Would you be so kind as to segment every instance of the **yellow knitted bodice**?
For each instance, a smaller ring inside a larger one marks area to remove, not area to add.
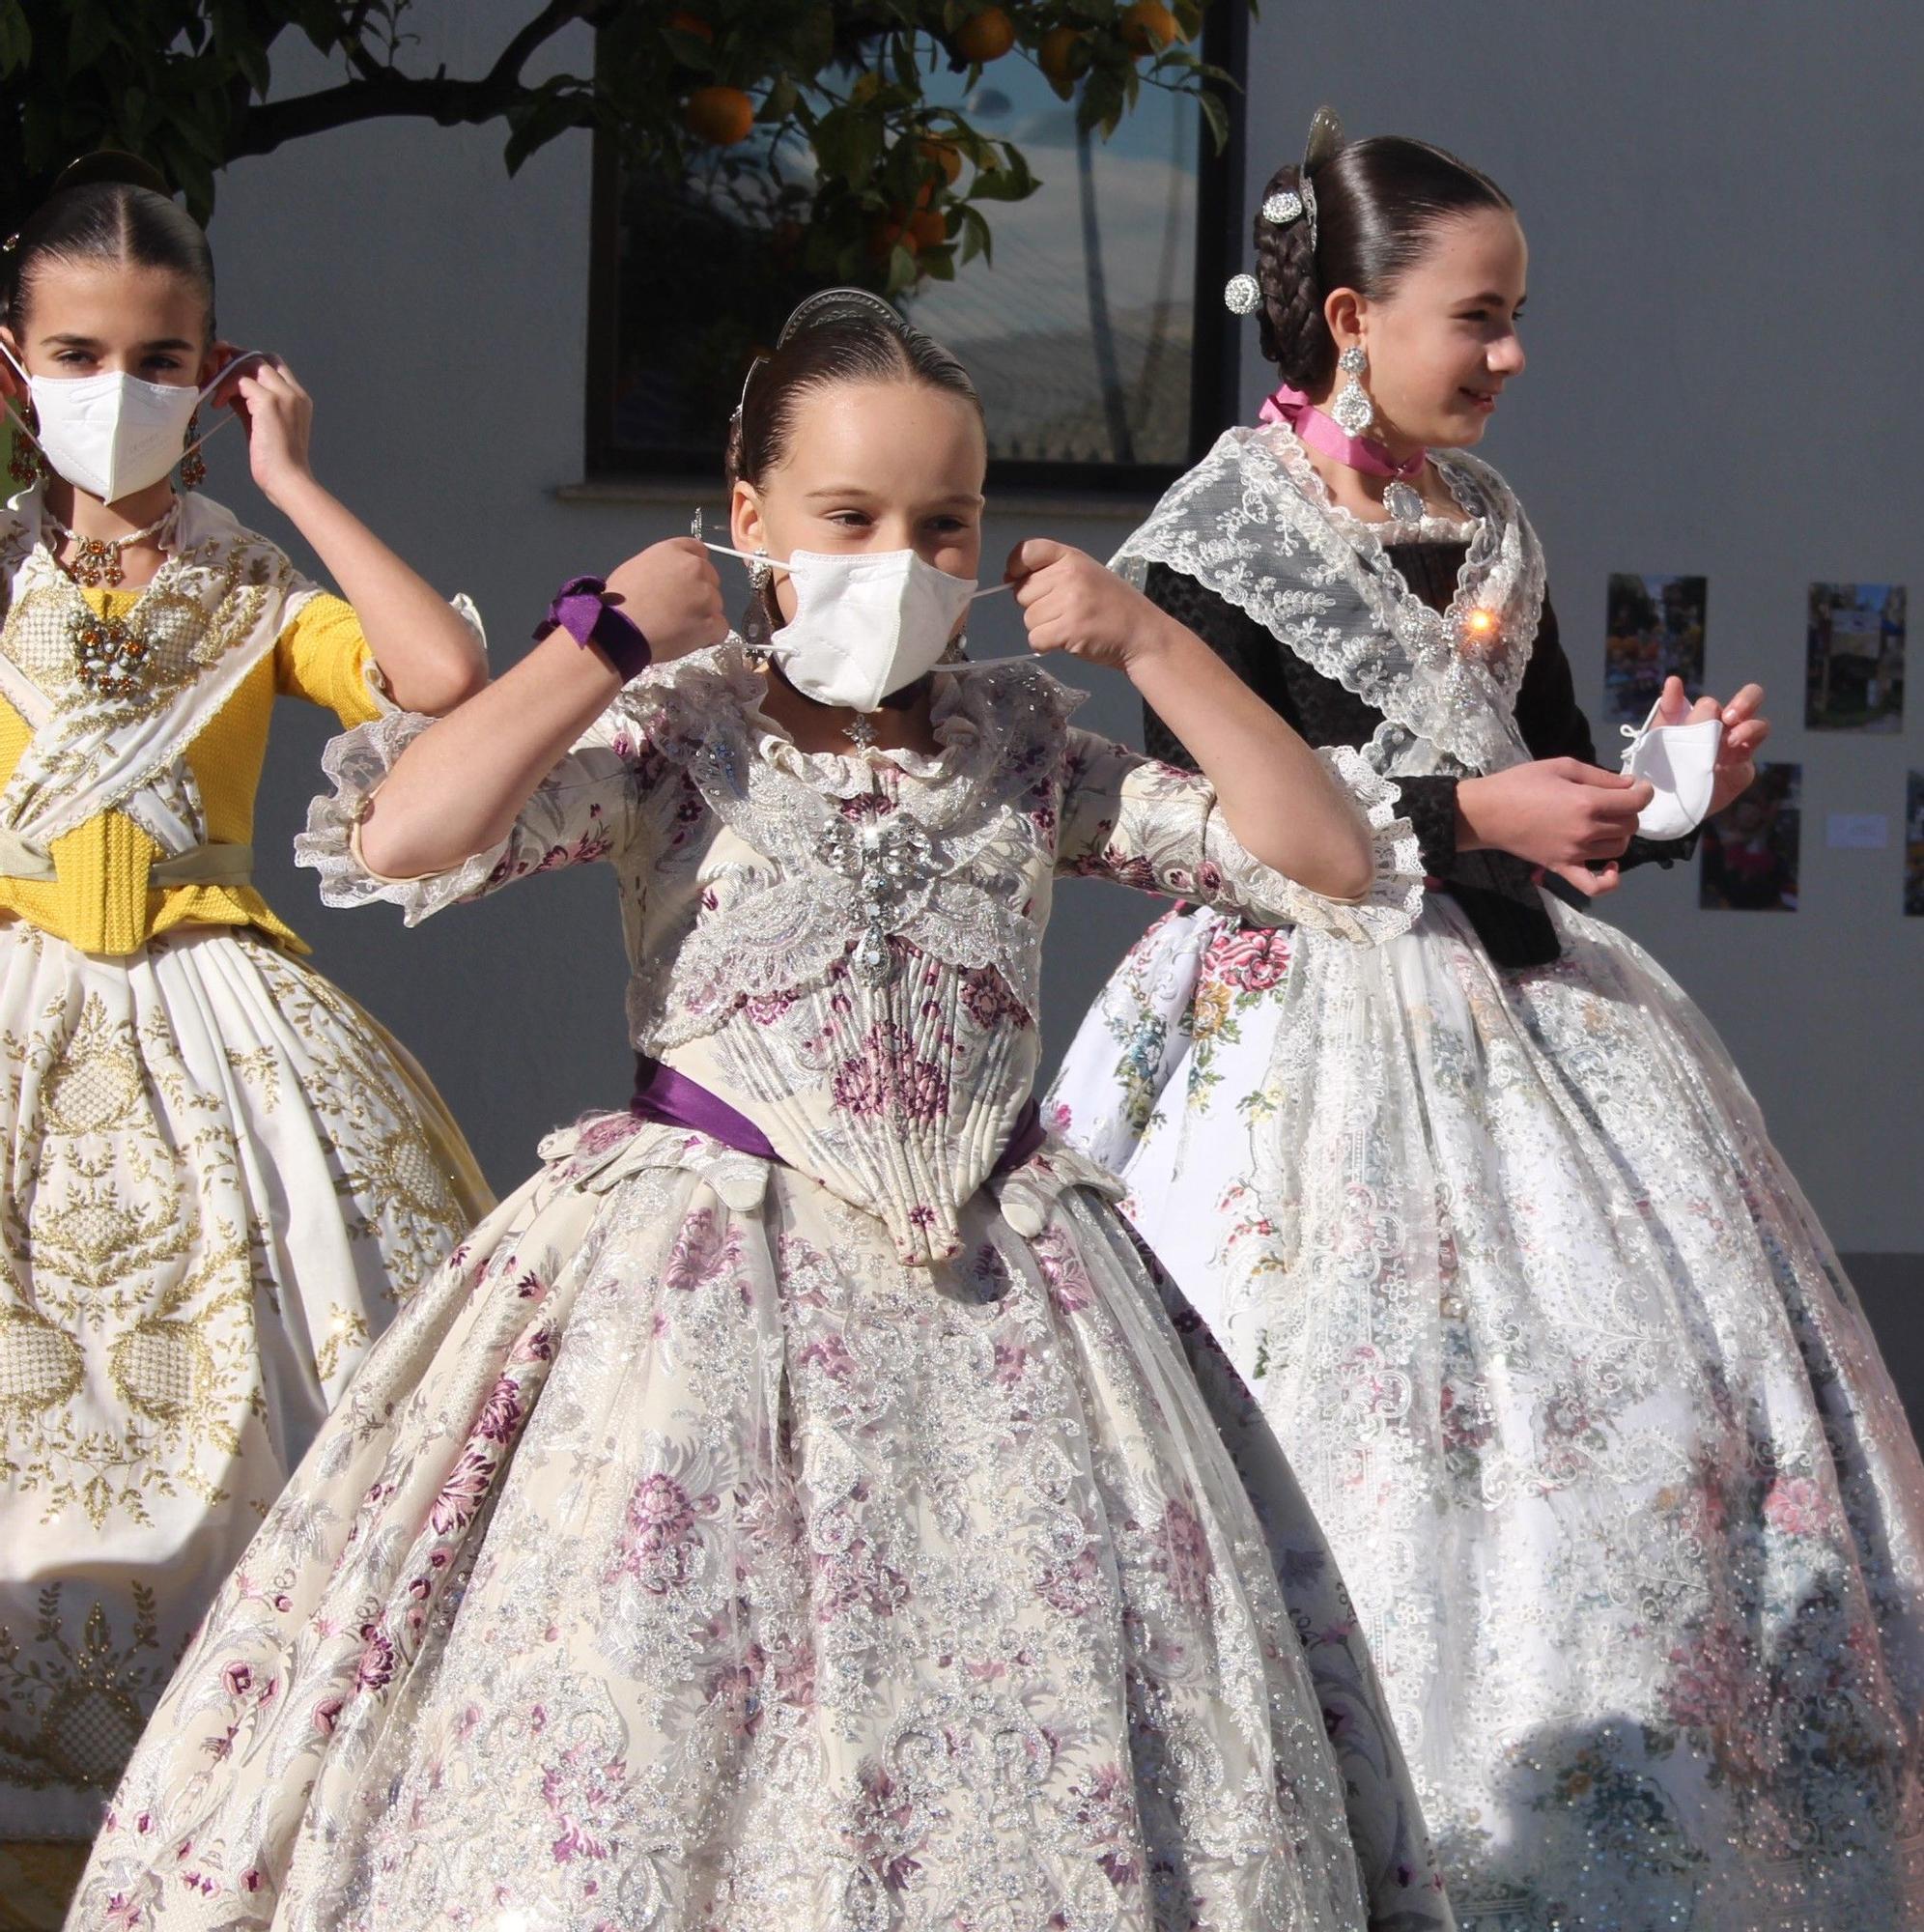
[[[14,915],[90,953],[129,955],[159,933],[193,924],[250,925],[293,952],[309,950],[251,887],[212,884],[151,885],[148,871],[161,852],[150,836],[125,814],[107,810],[51,842],[56,877],[50,881],[0,876],[0,916]],[[274,697],[281,693],[327,706],[350,727],[380,714],[368,682],[372,656],[351,605],[325,594],[306,603],[264,657],[187,748],[186,759],[201,791],[210,844],[249,844]],[[10,779],[32,735],[26,720],[0,699],[0,786]],[[126,617],[141,593],[87,588],[82,594],[98,614]]]

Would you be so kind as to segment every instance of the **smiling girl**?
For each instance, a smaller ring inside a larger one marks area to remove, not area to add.
[[[0,383],[34,433],[15,447],[35,480],[0,517],[0,1838],[84,1845],[187,1635],[375,1334],[487,1197],[463,1142],[415,1064],[350,1001],[300,962],[305,949],[250,884],[252,807],[277,692],[326,705],[351,724],[395,707],[450,707],[485,678],[477,633],[319,486],[308,464],[309,399],[271,357],[243,364],[214,336],[212,264],[201,230],[128,157],[108,157],[54,192],[10,246]],[[197,435],[195,407],[241,416],[254,481],[304,534],[354,603],[323,592],[216,503],[176,491],[170,474]]]
[[[1108,1926],[1118,1932],[1329,1932],[1450,1924],[1340,1582],[1289,1478],[1191,1319],[1174,1324],[1095,1169],[1039,1132],[1032,1104],[1042,931],[1062,872],[1186,891],[1368,940],[1412,916],[1397,827],[1367,828],[1323,762],[1186,632],[1084,554],[1033,541],[1010,560],[1033,646],[1113,666],[1185,722],[1208,778],[1172,772],[1068,725],[1075,696],[1029,660],[937,668],[978,572],[986,444],[978,401],[961,366],[875,299],[841,291],[805,305],[746,389],[732,460],[735,541],[776,572],[750,613],[775,668],[724,635],[720,584],[698,542],[671,541],[563,592],[533,653],[441,724],[388,720],[336,745],[337,799],[317,804],[306,849],[337,903],[392,898],[413,919],[557,865],[611,860],[634,970],[628,1015],[641,1063],[634,1105],[552,1136],[536,1177],[477,1231],[383,1340],[211,1615],[123,1785],[74,1914],[78,1926],[342,1932],[454,1925],[705,1932]],[[1244,1452],[1259,1518],[1217,1429]]]
[[[1541,879],[1586,902],[1633,864],[1687,851],[1638,838],[1653,787],[1599,766],[1557,636],[1536,535],[1497,472],[1468,454],[1521,369],[1526,244],[1509,199],[1476,170],[1417,141],[1321,139],[1271,181],[1257,224],[1258,274],[1231,287],[1284,377],[1258,428],[1231,430],[1125,544],[1118,562],[1315,743],[1362,747],[1418,829],[1432,891],[1414,929],[1369,952],[1198,907],[1151,930],[1085,1024],[1055,1094],[1072,1138],[1125,1174],[1133,1221],[1225,1340],[1304,1478],[1363,1611],[1465,1923],[1496,1932],[1924,1925],[1918,1713],[1924,1702],[1924,1470],[1858,1305],[1719,1040],[1679,987],[1627,937],[1544,894]],[[1722,727],[1709,809],[1743,791],[1765,731],[1757,687],[1689,708],[1673,679],[1663,721]],[[1187,763],[1188,726],[1150,707],[1150,747]]]

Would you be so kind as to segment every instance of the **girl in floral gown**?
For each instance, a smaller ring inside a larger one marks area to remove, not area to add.
[[[581,1928],[1219,1932],[1447,1926],[1450,1917],[1336,1570],[1267,1435],[1191,1317],[1169,1309],[1098,1169],[1038,1130],[1032,1101],[1040,940],[1058,875],[1114,877],[1369,944],[1415,916],[1410,840],[1353,759],[1370,824],[1320,761],[1186,634],[1082,554],[1037,541],[1011,559],[1033,644],[1116,665],[1196,731],[1208,779],[1155,765],[1069,725],[1075,696],[1028,660],[935,668],[977,565],[985,448],[978,403],[958,364],[875,301],[844,295],[807,305],[748,384],[733,448],[735,540],[785,561],[750,611],[779,668],[726,636],[713,565],[686,539],[567,587],[531,657],[443,724],[390,718],[337,740],[303,849],[333,903],[392,900],[413,920],[551,867],[608,859],[621,888],[639,1072],[634,1104],[552,1136],[539,1173],[477,1230],[382,1343],[217,1601],[117,1796],[74,1914],[75,1928]],[[809,695],[845,676],[884,700],[866,713]]]
[[[278,693],[330,707],[349,725],[395,708],[447,709],[486,680],[479,633],[319,486],[307,462],[311,403],[286,369],[215,343],[207,238],[124,156],[85,162],[11,243],[0,385],[36,430],[14,440],[22,491],[0,516],[0,1921],[54,1922],[128,1755],[193,1629],[395,1304],[422,1283],[490,1198],[460,1135],[418,1065],[366,1013],[302,962],[306,948],[251,886],[252,810]],[[314,546],[354,602],[326,593],[220,505],[173,488],[197,401],[243,416],[254,481]]]
[[[1860,1308],[1725,1049],[1684,991],[1632,941],[1538,886],[1607,892],[1627,867],[1688,851],[1636,836],[1651,788],[1600,768],[1554,627],[1538,540],[1503,479],[1468,452],[1521,361],[1524,242],[1507,199],[1475,171],[1414,141],[1370,140],[1276,176],[1257,225],[1262,343],[1285,378],[1259,427],[1231,429],[1125,544],[1118,562],[1316,744],[1358,746],[1398,789],[1435,888],[1412,930],[1369,952],[1199,904],[1152,929],[1118,971],[1072,1047],[1054,1096],[1071,1140],[1125,1175],[1130,1216],[1242,1367],[1336,1544],[1420,1783],[1459,1919],[1497,1932],[1923,1926],[1924,1470]],[[1764,730],[1753,687],[1696,712],[1724,725],[1712,809],[1744,790]],[[1150,748],[1186,763],[1187,727],[1163,713]],[[1687,715],[1674,680],[1664,717]]]

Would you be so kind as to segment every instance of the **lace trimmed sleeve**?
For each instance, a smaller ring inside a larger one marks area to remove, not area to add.
[[[354,907],[382,899],[400,906],[409,926],[452,903],[479,898],[519,877],[603,859],[635,836],[646,732],[635,694],[626,690],[563,757],[531,795],[504,838],[445,870],[411,879],[390,879],[371,871],[359,852],[358,828],[376,793],[407,746],[437,721],[420,714],[393,711],[331,740],[322,762],[334,790],[311,801],[305,833],[295,839],[296,862],[319,872],[322,899],[331,907]]]
[[[1379,944],[1408,929],[1421,912],[1425,871],[1414,829],[1394,812],[1399,789],[1346,746],[1317,752],[1359,805],[1371,828],[1375,872],[1369,892],[1355,903],[1324,897],[1260,863],[1242,846],[1228,826],[1208,780],[1141,755],[1085,731],[1071,730],[1056,868],[1062,873],[1106,878],[1145,891],[1205,904],[1265,925],[1291,925],[1322,931],[1361,944]]]

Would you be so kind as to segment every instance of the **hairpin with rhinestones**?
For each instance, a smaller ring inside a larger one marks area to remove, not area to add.
[[[1311,171],[1343,147],[1342,122],[1334,109],[1326,105],[1317,107],[1311,123],[1296,188],[1283,188],[1269,195],[1260,206],[1262,220],[1280,228],[1306,217],[1312,254],[1317,242],[1317,210]],[[1244,270],[1231,277],[1224,290],[1225,307],[1239,317],[1253,313],[1262,302],[1260,284],[1255,275]]]

